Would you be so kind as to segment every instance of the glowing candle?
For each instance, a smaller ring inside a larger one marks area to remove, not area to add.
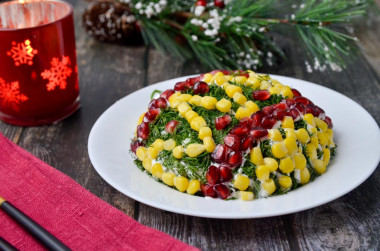
[[[24,126],[30,126],[54,123],[72,114],[79,106],[79,96],[78,73],[76,58],[73,18],[73,10],[71,6],[64,2],[53,0],[19,0],[0,4],[0,119],[8,123]]]

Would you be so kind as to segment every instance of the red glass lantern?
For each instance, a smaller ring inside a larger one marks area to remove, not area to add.
[[[72,6],[64,2],[53,0],[33,0],[27,2],[13,1],[0,4],[0,119],[11,124],[25,126],[31,126],[54,123],[72,114],[79,106],[79,89],[76,56]]]

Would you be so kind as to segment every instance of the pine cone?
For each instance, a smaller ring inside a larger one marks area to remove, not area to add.
[[[131,11],[129,5],[116,2],[102,1],[98,1],[90,4],[83,14],[82,17],[83,24],[88,34],[103,42],[107,42],[123,44],[137,44],[142,42],[142,38],[135,17]]]

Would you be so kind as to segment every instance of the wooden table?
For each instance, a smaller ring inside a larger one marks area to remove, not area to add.
[[[306,249],[319,250],[339,249],[366,250],[380,249],[380,172],[379,168],[360,186],[346,195],[334,201],[310,210],[282,216],[259,219],[231,220],[220,220],[185,216],[156,209],[133,200],[117,191],[109,185],[97,174],[88,157],[87,143],[90,130],[97,119],[107,108],[119,99],[145,86],[176,77],[203,72],[203,68],[194,62],[181,62],[175,59],[161,55],[153,49],[144,47],[126,47],[100,43],[87,36],[81,25],[81,14],[88,3],[71,0],[75,7],[77,56],[79,65],[81,100],[82,108],[70,117],[54,125],[26,128],[13,126],[0,122],[0,131],[20,146],[69,176],[94,194],[137,220],[143,224],[160,230],[185,242],[205,250],[223,249],[238,250],[302,250]],[[343,73],[323,72],[307,73],[303,58],[304,54],[295,39],[279,36],[275,37],[286,51],[288,59],[275,68],[259,69],[264,72],[288,76],[315,82],[344,94],[361,105],[380,123],[380,38],[380,17],[369,17],[366,22],[362,22],[357,29],[361,41],[359,55]]]

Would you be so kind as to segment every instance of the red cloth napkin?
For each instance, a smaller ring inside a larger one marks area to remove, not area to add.
[[[5,137],[0,132],[0,195],[10,202],[41,225],[73,250],[198,250],[162,232],[142,225],[130,217],[90,193],[70,178],[19,147]],[[0,210],[0,235],[17,248],[21,250],[40,250],[44,248],[37,242],[12,219]]]

